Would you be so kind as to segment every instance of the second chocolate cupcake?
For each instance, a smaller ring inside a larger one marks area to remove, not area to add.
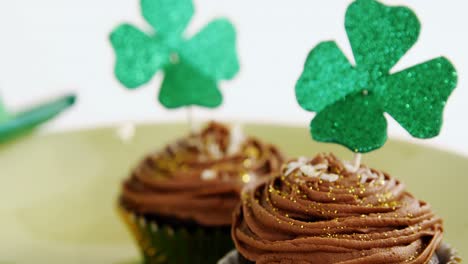
[[[428,204],[415,198],[405,190],[405,186],[399,181],[385,173],[363,166],[356,168],[347,163],[342,162],[333,155],[320,155],[313,159],[300,159],[288,163],[279,175],[263,181],[251,188],[247,188],[243,195],[243,203],[236,212],[232,233],[238,252],[228,256],[221,263],[303,263],[326,264],[341,263],[345,264],[392,263],[434,264],[458,263],[459,259],[453,251],[442,243],[443,233],[442,219],[436,215]]]

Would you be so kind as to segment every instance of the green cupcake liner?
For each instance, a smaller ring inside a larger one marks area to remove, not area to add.
[[[175,263],[179,264],[192,263],[190,264],[202,263],[206,264],[215,263],[228,252],[233,249],[233,244],[230,233],[220,228],[212,227],[208,228],[200,226],[194,230],[190,230],[183,227],[174,227],[169,224],[156,223],[156,221],[147,219],[143,216],[136,215],[120,207],[119,211],[125,223],[126,223],[138,244],[144,260],[145,264],[170,264]]]

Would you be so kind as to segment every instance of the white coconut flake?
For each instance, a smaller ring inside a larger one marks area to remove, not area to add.
[[[318,164],[314,165],[314,168],[317,170],[324,170],[328,169],[328,165],[326,164]]]
[[[302,166],[303,166],[303,164],[299,162],[293,161],[295,162],[291,162],[287,164],[287,169],[285,173],[285,176],[288,176],[294,171]]]
[[[319,173],[313,165],[302,165],[300,168],[300,170],[305,176],[314,178],[318,176]]]
[[[204,180],[211,180],[215,179],[217,175],[215,171],[213,170],[208,169],[204,170],[201,174],[201,179]]]
[[[117,136],[122,142],[126,143],[130,143],[134,137],[135,135],[135,126],[133,123],[129,122],[125,123],[124,123],[117,128],[116,133]]]
[[[240,151],[241,147],[245,140],[245,134],[243,133],[242,126],[239,124],[235,124],[232,128],[230,134],[230,144],[228,147],[228,154],[232,155]]]
[[[287,164],[287,169],[285,173],[285,176],[288,176],[294,171],[302,166],[307,165],[307,164],[309,161],[310,160],[306,157],[299,157],[297,161],[291,161],[291,162]]]
[[[360,181],[362,184],[366,182],[367,182],[368,179],[372,179],[374,180],[379,178],[379,176],[371,171],[369,168],[359,168],[361,169],[357,170],[357,174],[361,175],[361,179]]]
[[[324,173],[320,175],[320,179],[331,182],[334,182],[338,180],[339,179],[339,175],[335,174],[332,174]]]

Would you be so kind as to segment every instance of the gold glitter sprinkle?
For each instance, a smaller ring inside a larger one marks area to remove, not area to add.
[[[249,183],[251,179],[250,174],[246,173],[242,175],[242,181],[245,183]]]
[[[251,146],[245,149],[245,154],[249,157],[254,158],[258,158],[259,156],[259,150],[256,148]]]

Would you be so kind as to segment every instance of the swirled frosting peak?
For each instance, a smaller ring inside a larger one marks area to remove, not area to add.
[[[429,205],[416,199],[406,191],[404,185],[387,174],[364,166],[356,167],[341,161],[332,155],[321,154],[311,160],[303,158],[291,161],[284,166],[280,175],[263,181],[250,188],[246,188],[242,196],[242,204],[235,213],[232,233],[239,253],[245,258],[256,263],[368,264],[373,263],[428,263],[442,240],[442,220],[433,213]]]
[[[148,214],[162,216],[195,222],[200,225],[213,226],[231,225],[232,213],[239,200],[239,195],[243,185],[262,177],[279,171],[283,160],[281,155],[275,147],[253,138],[244,136],[241,130],[237,128],[230,128],[224,125],[212,122],[205,128],[198,133],[194,133],[167,146],[163,150],[148,156],[133,172],[130,178],[124,182],[121,198],[121,204],[127,209],[138,214]]]

